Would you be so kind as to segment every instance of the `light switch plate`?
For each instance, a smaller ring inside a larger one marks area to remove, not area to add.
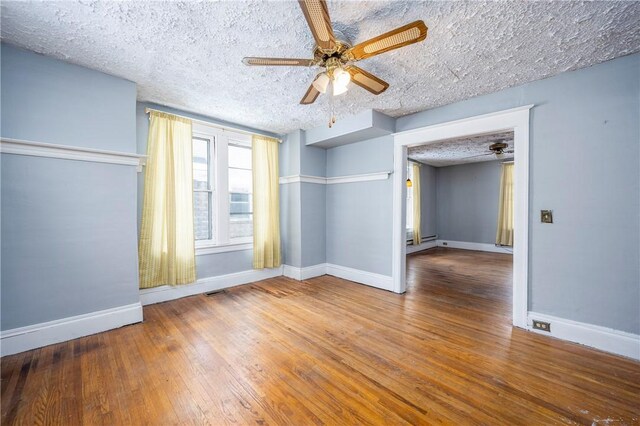
[[[552,212],[551,210],[541,210],[541,222],[544,223],[553,223],[553,219]]]

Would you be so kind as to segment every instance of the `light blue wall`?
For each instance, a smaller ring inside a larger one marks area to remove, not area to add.
[[[301,183],[301,219],[302,217],[301,230],[302,244],[301,263],[302,267],[306,267],[326,263],[326,185],[311,183]]]
[[[437,168],[437,231],[439,239],[457,241],[494,244],[497,224],[501,162],[497,161],[491,161]]]
[[[1,154],[1,290],[1,329],[6,330],[130,304],[138,302],[135,168],[130,166]],[[2,67],[1,83],[2,91],[1,125],[2,137],[135,153],[135,103],[136,91],[134,83],[2,44],[0,48]]]
[[[634,54],[584,69],[400,118],[396,121],[396,130],[401,131],[529,104],[536,104],[531,113],[530,154],[530,307],[533,311],[635,333],[640,333],[640,219],[640,54]],[[554,224],[541,224],[538,217],[540,209],[553,209]]]
[[[302,266],[302,241],[301,206],[300,202],[301,196],[301,183],[291,183],[287,184],[280,184],[280,209],[282,260],[283,264],[299,268]],[[303,131],[297,130],[285,136],[279,150],[279,172],[281,177],[300,175],[300,151],[304,138]]]
[[[281,236],[284,264],[300,268],[325,263],[326,259],[326,241],[325,222],[326,190],[324,185],[305,182],[297,183],[280,184],[281,226]],[[280,167],[280,176],[309,176],[324,177],[326,170],[326,150],[306,145],[306,135],[304,131],[298,130],[286,135],[279,151]]]
[[[302,250],[301,257],[301,266],[305,267],[326,263],[326,185],[314,183],[301,183],[300,188],[301,224],[301,246]],[[326,177],[327,153],[325,149],[306,145],[306,132],[302,132],[300,151],[300,175]]]
[[[426,237],[436,235],[438,234],[437,223],[437,201],[436,197],[437,191],[437,168],[428,165],[422,164],[420,168],[421,184],[421,233],[422,237]]]
[[[131,137],[135,132],[135,122],[133,118],[135,113],[136,86],[133,82],[24,50],[2,43],[1,71],[3,84],[1,88],[2,110],[2,136],[18,139],[125,152],[135,152],[135,140]]]
[[[3,330],[35,324],[139,302],[138,291],[137,247],[135,215],[135,167],[2,154],[1,218],[2,250],[2,312],[1,321]]]
[[[386,180],[346,183],[326,186],[326,258],[328,263],[391,276],[392,194],[392,178]],[[393,170],[393,139],[390,135],[378,138],[334,148],[327,150],[327,177],[333,177]]]
[[[253,253],[251,249],[238,251],[196,256],[196,267],[198,279],[229,274],[253,269],[252,260]],[[227,126],[251,132],[258,131],[255,129],[200,115],[157,104],[145,102],[138,102],[136,108],[136,129],[137,153],[146,154],[149,124],[149,115],[145,113],[145,108],[151,108],[174,114],[176,114],[222,126]],[[139,173],[138,178],[137,223],[139,228],[142,211],[144,188],[144,173]],[[262,133],[275,137],[280,137],[278,135],[260,131]]]

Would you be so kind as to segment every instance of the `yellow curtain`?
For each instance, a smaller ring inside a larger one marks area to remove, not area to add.
[[[169,114],[151,111],[150,116],[150,123],[147,147],[147,158],[144,182],[144,198],[139,246],[140,288],[147,288],[166,285],[188,284],[196,281],[193,212],[192,139],[192,128],[190,120]]]
[[[499,207],[499,211],[497,227],[496,240],[496,245],[513,246],[513,238],[514,224],[513,220],[514,212],[514,177],[513,179],[514,165],[512,162],[507,164],[502,164],[502,172],[500,186]]]
[[[413,245],[418,246],[421,242],[421,195],[420,172],[420,168],[418,164],[412,162],[412,171],[413,177],[412,181],[413,199]]]
[[[278,152],[279,144],[276,139],[254,135],[252,143],[253,191],[253,249],[254,253],[253,265],[254,269],[272,268],[281,266],[280,220],[279,199],[279,175]]]

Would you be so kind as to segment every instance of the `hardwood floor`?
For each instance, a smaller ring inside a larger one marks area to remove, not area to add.
[[[402,296],[327,276],[299,282],[282,277],[236,288],[208,297],[201,295],[145,307],[145,323],[2,358],[1,393],[2,424],[126,424],[434,424],[638,424],[640,416],[640,363],[510,327],[511,257],[506,255],[437,248],[409,257],[409,290]]]

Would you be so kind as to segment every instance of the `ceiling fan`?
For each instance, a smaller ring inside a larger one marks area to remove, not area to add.
[[[491,144],[488,149],[491,152],[471,156],[462,158],[462,159],[466,159],[479,157],[491,155],[495,155],[497,159],[503,158],[503,154],[513,154],[514,152],[513,148],[508,150],[509,145],[504,141],[496,142]]]
[[[350,81],[376,95],[385,91],[389,86],[387,82],[356,66],[353,63],[382,53],[422,41],[427,37],[427,28],[423,21],[419,20],[403,26],[356,45],[352,46],[339,31],[333,30],[326,2],[322,0],[298,0],[316,43],[313,49],[313,59],[274,58],[264,57],[245,57],[242,63],[252,66],[318,66],[325,69],[316,76],[300,103],[305,105],[313,103],[321,93],[325,93],[331,85],[331,93],[335,96],[346,92]]]

